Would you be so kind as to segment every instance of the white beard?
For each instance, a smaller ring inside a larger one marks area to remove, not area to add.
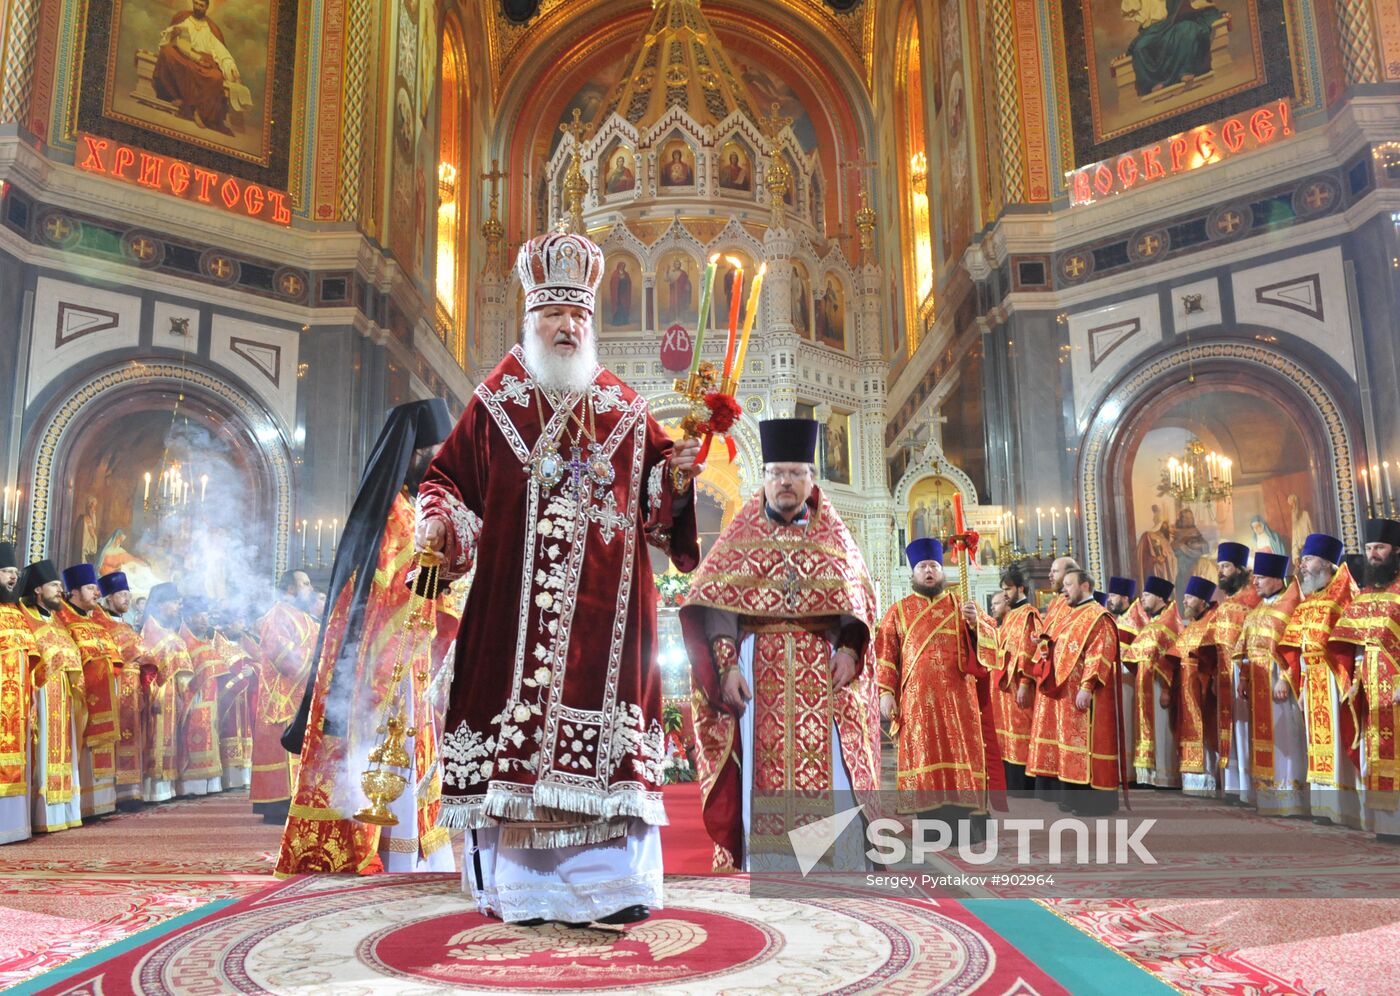
[[[1304,572],[1300,578],[1300,589],[1303,595],[1310,595],[1325,588],[1331,580],[1331,576],[1324,573],[1314,573]]]
[[[543,343],[531,323],[527,323],[522,343],[527,369],[542,388],[552,392],[581,393],[587,391],[593,380],[597,364],[596,342],[591,335],[580,342],[572,356],[562,356],[555,353]]]

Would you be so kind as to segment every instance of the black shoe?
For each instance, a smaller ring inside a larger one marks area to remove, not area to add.
[[[535,927],[543,925],[551,921],[537,917],[518,921],[511,923],[512,926]]]
[[[639,904],[629,906],[603,917],[598,918],[596,922],[609,925],[626,925],[646,920],[650,915],[649,907]]]

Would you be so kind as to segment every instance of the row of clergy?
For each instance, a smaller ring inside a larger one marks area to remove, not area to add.
[[[1102,594],[1070,557],[1054,561],[1049,579],[1056,593],[1041,611],[1030,601],[1027,577],[1016,567],[1006,571],[989,614],[945,591],[941,544],[928,538],[909,545],[914,593],[890,607],[876,634],[876,682],[898,751],[896,786],[905,812],[985,813],[992,794],[1001,787],[1047,797],[1081,814],[1102,814],[1116,807],[1114,790],[1132,783],[1224,798],[1271,815],[1306,816],[1387,836],[1400,834],[1400,775],[1396,731],[1400,716],[1400,522],[1373,519],[1366,530],[1365,573],[1359,586],[1346,565],[1341,541],[1319,533],[1307,538],[1293,578],[1287,556],[1257,552],[1232,542],[1218,546],[1219,584],[1192,576],[1178,610],[1172,582],[1149,576],[1139,598],[1134,580],[1115,576]]]
[[[305,610],[315,599],[305,573],[288,572],[280,601],[250,627],[241,612],[220,612],[217,626],[208,600],[183,596],[175,583],[158,584],[150,593],[140,631],[122,621],[133,597],[121,572],[98,576],[90,564],[79,564],[59,573],[50,560],[36,561],[19,572],[11,546],[0,546],[0,827],[0,844],[22,840],[36,833],[62,831],[122,808],[246,787],[254,807],[271,823],[284,820],[294,780],[294,758],[281,747],[280,735],[299,704],[317,634],[317,621]]]
[[[1171,581],[1148,576],[1139,598],[1131,579],[1112,578],[1105,603],[1116,623],[1125,673],[1122,700],[1135,778],[1139,784],[1225,798],[1268,815],[1305,816],[1390,837],[1400,833],[1400,764],[1395,733],[1400,719],[1400,522],[1372,519],[1365,530],[1364,577],[1355,579],[1345,560],[1343,542],[1324,533],[1307,536],[1297,566],[1281,555],[1258,551],[1251,566],[1246,546],[1221,542],[1217,552],[1219,584],[1192,576],[1178,610]],[[1005,733],[1013,750],[1025,726]],[[1000,630],[1020,625],[1007,613]]]

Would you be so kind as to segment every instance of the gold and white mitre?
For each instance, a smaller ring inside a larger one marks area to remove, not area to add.
[[[525,292],[524,306],[526,311],[552,304],[575,305],[594,311],[596,290],[603,276],[604,258],[601,248],[585,237],[572,233],[550,232],[531,239],[520,248],[516,263],[516,269]]]

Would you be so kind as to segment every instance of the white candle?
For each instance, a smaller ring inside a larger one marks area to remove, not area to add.
[[[1360,478],[1362,485],[1366,511],[1368,516],[1374,517],[1374,511],[1367,469],[1363,466],[1360,470]]]
[[[208,474],[203,474],[200,479],[201,485],[201,495],[200,499],[202,505],[206,498],[208,479]]]
[[[1043,535],[1043,518],[1041,508],[1038,507],[1035,509],[1037,521],[1037,544],[1038,548],[1042,545]]]
[[[3,502],[0,502],[0,529],[8,525],[9,521],[10,489],[8,485],[3,488]]]
[[[1052,528],[1051,532],[1052,538],[1052,543],[1057,541],[1058,537],[1058,509],[1052,506],[1051,510]]]
[[[1389,514],[1389,510],[1393,504],[1393,494],[1390,475],[1389,462],[1385,460],[1382,465],[1384,476],[1386,507],[1386,514]]]

